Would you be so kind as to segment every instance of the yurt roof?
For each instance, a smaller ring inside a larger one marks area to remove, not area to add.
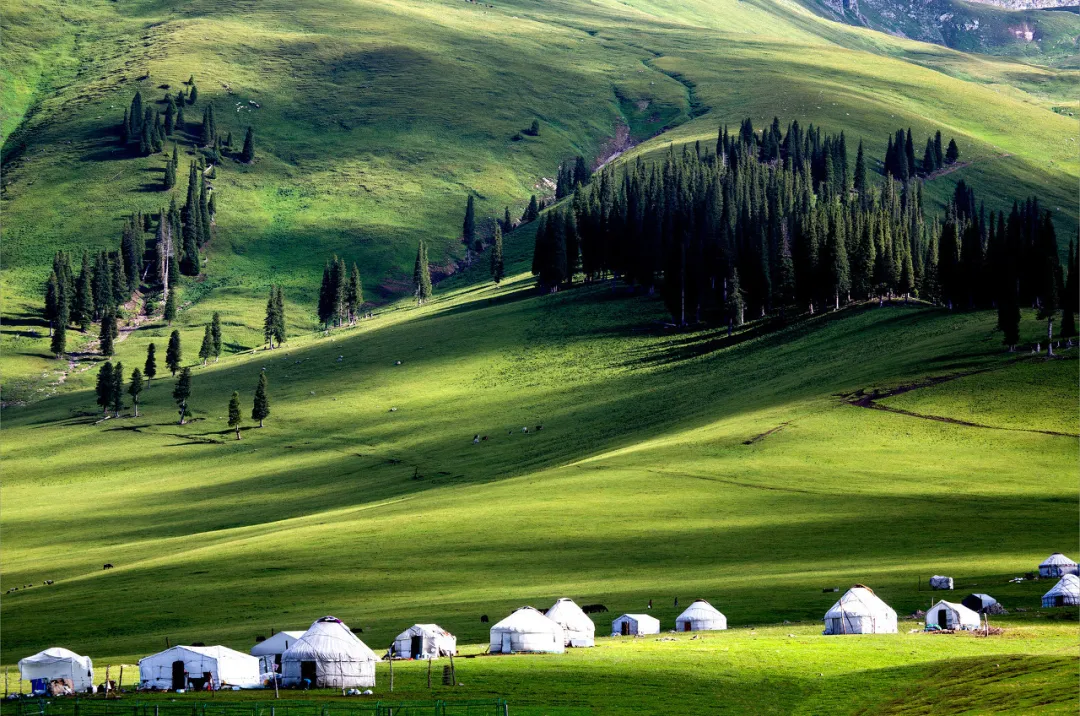
[[[281,653],[290,645],[302,636],[305,632],[296,630],[285,630],[277,632],[264,640],[255,644],[252,648],[250,654],[257,656]]]
[[[1074,574],[1066,574],[1058,581],[1056,585],[1043,596],[1064,595],[1075,595],[1080,596],[1080,577]]]
[[[854,585],[826,612],[825,619],[838,618],[842,616],[855,617],[872,616],[893,610],[869,588],[863,585]]]
[[[628,618],[638,622],[659,623],[659,620],[647,614],[634,614],[628,613],[622,615],[615,620]]]
[[[415,632],[419,632],[427,635],[436,637],[441,636],[452,637],[453,635],[436,624],[422,624],[418,623],[413,625],[400,634],[399,637]]]
[[[536,609],[530,606],[525,606],[518,609],[494,625],[492,629],[521,633],[562,633],[563,629],[560,625]]]
[[[1074,565],[1076,562],[1059,552],[1055,552],[1045,559],[1039,566],[1042,566]]]
[[[572,599],[566,598],[560,598],[545,614],[548,618],[573,631],[596,629],[594,623]]]
[[[217,660],[227,660],[238,659],[243,660],[256,658],[246,654],[220,645],[210,646],[200,646],[178,645],[141,659],[140,663],[145,660],[155,658],[175,650],[182,650],[187,651]]]
[[[316,620],[284,653],[285,658],[303,660],[302,657],[309,655],[319,655],[325,658],[330,657],[341,660],[350,660],[377,661],[379,657],[350,630],[341,620],[330,615]]]
[[[722,613],[704,599],[697,599],[688,608],[681,613],[677,619],[695,619],[719,617],[723,617]]]
[[[48,664],[63,661],[75,661],[89,669],[91,665],[91,659],[64,648],[60,647],[51,647],[31,656],[26,657],[18,662],[20,667],[24,665],[35,665]]]

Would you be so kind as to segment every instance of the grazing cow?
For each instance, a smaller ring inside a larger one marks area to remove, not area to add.
[[[484,614],[485,615],[482,615],[480,619],[481,623],[489,623],[489,620],[488,615]]]
[[[107,563],[103,565],[103,570],[113,569],[113,565],[111,563]]]
[[[535,427],[535,431],[539,432],[540,431],[544,428],[543,427],[542,425],[536,425]]]
[[[582,611],[586,613],[599,613],[608,612],[608,608],[602,604],[589,604],[581,607]]]
[[[489,439],[487,435],[484,435],[481,439],[481,441],[486,441]]]

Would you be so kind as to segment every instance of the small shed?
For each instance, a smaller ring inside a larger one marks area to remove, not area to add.
[[[19,660],[18,665],[21,679],[29,681],[43,680],[47,683],[55,679],[70,679],[75,693],[84,692],[93,688],[94,678],[92,662],[89,657],[79,655],[65,648],[53,647]]]
[[[142,688],[153,688],[166,690],[191,689],[195,690],[218,689],[228,686],[237,686],[241,688],[256,688],[261,686],[259,658],[222,646],[176,646],[139,660],[140,681]]]
[[[522,652],[545,653],[563,653],[565,649],[565,636],[561,626],[533,607],[526,606],[518,609],[508,616],[491,627],[490,636],[489,652],[495,654],[506,654]]]
[[[658,619],[646,614],[624,614],[612,621],[612,636],[633,636],[651,634],[658,634],[660,630],[660,623]]]
[[[961,604],[953,603],[942,600],[928,609],[925,617],[927,626],[935,624],[942,629],[955,629],[970,630],[977,629],[980,625],[980,618],[978,613]]]
[[[977,613],[987,613],[994,605],[998,604],[997,600],[987,594],[979,593],[975,593],[969,595],[963,599],[961,603],[968,608]]]
[[[726,616],[719,611],[704,599],[697,599],[676,619],[676,631],[683,632],[698,631],[721,630],[727,629]]]
[[[1078,566],[1076,562],[1062,554],[1055,552],[1045,559],[1039,566],[1039,576],[1045,578],[1058,578],[1068,574],[1077,574],[1078,570]]]
[[[934,590],[952,590],[954,586],[953,578],[946,576],[936,575],[929,578],[929,586]]]
[[[262,673],[281,673],[282,654],[305,632],[297,630],[292,631],[279,631],[268,638],[255,644],[249,652],[260,659]]]
[[[356,688],[373,687],[375,683],[375,664],[380,658],[366,645],[337,617],[327,616],[315,621],[282,655],[282,683],[287,686],[308,685],[313,688]]]
[[[565,646],[576,647],[595,647],[595,625],[592,620],[571,598],[561,598],[550,608],[546,611],[545,616],[554,621],[562,627],[564,631]]]
[[[872,589],[857,583],[843,595],[827,612],[824,618],[825,628],[823,635],[851,634],[897,633],[897,613],[875,594]]]
[[[1080,605],[1080,577],[1074,574],[1065,574],[1052,589],[1045,593],[1042,599],[1042,607],[1048,607],[1073,606]]]
[[[415,624],[397,636],[392,647],[391,657],[403,659],[430,659],[457,654],[456,637],[436,624]]]

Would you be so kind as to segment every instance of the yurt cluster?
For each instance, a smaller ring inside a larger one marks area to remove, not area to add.
[[[139,660],[139,689],[152,691],[173,691],[265,688],[269,686],[340,689],[355,693],[375,685],[376,663],[382,659],[336,616],[318,618],[306,631],[281,631],[257,642],[248,655],[223,646],[175,646]],[[562,598],[545,612],[524,605],[490,627],[489,654],[562,653],[567,649],[595,646],[595,623],[572,599]],[[96,687],[91,659],[63,648],[51,648],[19,661],[20,679],[30,681],[33,693],[93,693]],[[868,587],[856,584],[839,598],[825,614],[823,635],[898,633],[897,613]],[[458,654],[456,637],[435,624],[415,624],[398,635],[385,655],[386,659],[429,660]],[[987,594],[972,594],[959,603],[940,600],[927,610],[925,621],[927,630],[972,630],[980,628],[982,614],[989,613],[998,602]],[[1077,563],[1056,552],[1039,566],[1039,578],[1060,578],[1056,585],[1042,597],[1043,607],[1080,606],[1080,578]],[[690,604],[675,620],[676,633],[727,630],[727,617],[708,602],[700,599]],[[641,636],[661,633],[661,622],[647,613],[625,613],[612,621],[612,636]],[[952,589],[952,579],[937,576],[935,588]]]

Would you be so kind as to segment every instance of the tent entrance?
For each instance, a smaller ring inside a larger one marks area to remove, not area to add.
[[[692,624],[690,621],[686,621],[683,625],[684,626],[683,630],[684,632],[688,632],[692,631]]]
[[[625,636],[631,634],[630,622],[627,620],[622,622],[621,627],[621,634]]]
[[[943,629],[948,628],[948,610],[943,608],[939,610],[938,615],[938,626]]]
[[[186,687],[186,674],[185,665],[183,660],[177,660],[172,663],[172,690],[185,689]]]
[[[500,651],[503,653],[511,653],[512,649],[512,635],[508,632],[504,632],[501,636],[501,647]]]
[[[1065,599],[1063,595],[1055,595],[1054,600],[1054,606],[1060,607],[1061,606],[1065,606]]]
[[[300,672],[301,680],[307,680],[312,687],[315,687],[317,683],[317,666],[315,661],[301,661],[300,666]]]
[[[410,643],[410,658],[415,659],[421,658],[424,652],[423,643],[423,636],[419,635],[412,635]]]

